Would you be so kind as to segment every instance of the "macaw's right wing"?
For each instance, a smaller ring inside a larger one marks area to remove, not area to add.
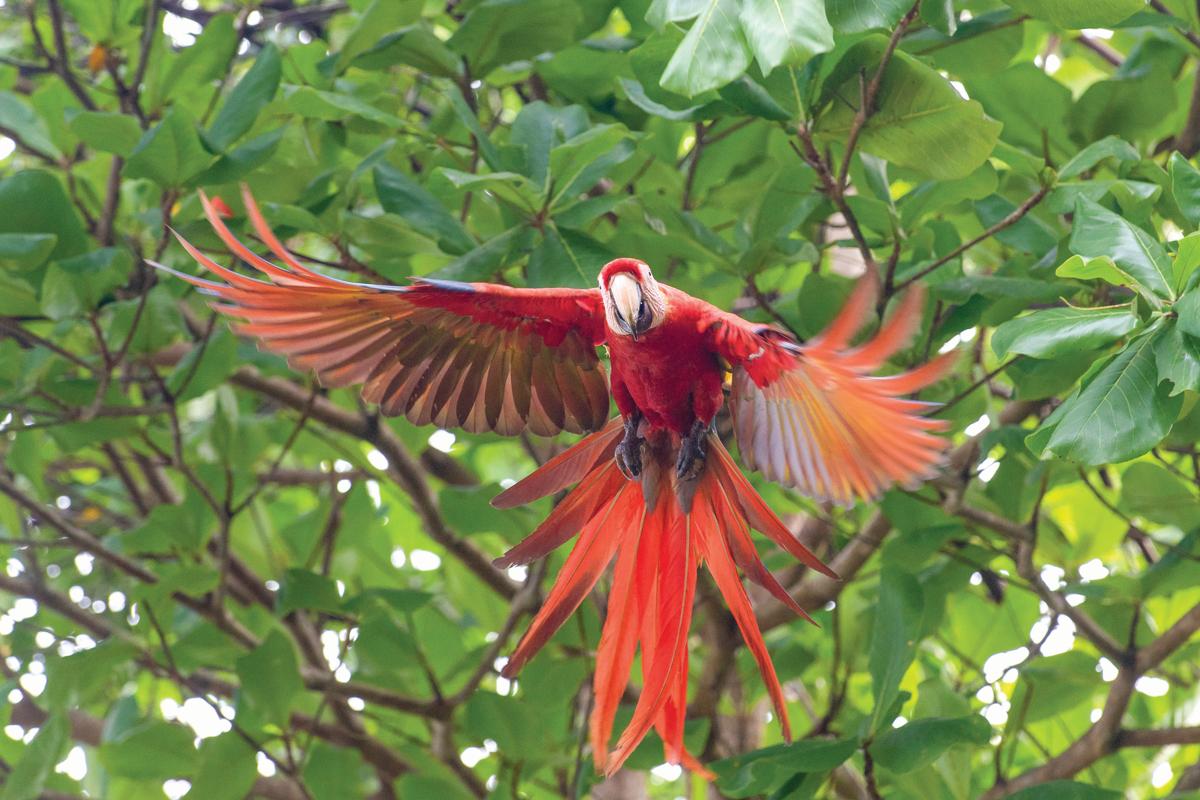
[[[258,338],[266,349],[285,355],[294,368],[315,370],[323,384],[336,387],[362,383],[364,400],[378,404],[383,415],[404,415],[415,424],[517,435],[526,430],[546,437],[564,431],[584,433],[601,429],[609,415],[608,382],[595,349],[604,339],[603,310],[599,290],[523,289],[500,285],[418,279],[414,285],[402,287],[353,283],[322,275],[302,265],[272,233],[247,190],[243,190],[245,205],[258,235],[287,268],[265,261],[236,239],[202,193],[201,200],[210,223],[229,249],[270,280],[254,279],[220,266],[179,236],[189,255],[224,282],[196,278],[155,264],[223,300],[214,308],[244,321],[236,330]]]

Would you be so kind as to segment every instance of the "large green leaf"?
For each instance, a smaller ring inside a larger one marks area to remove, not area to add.
[[[907,0],[876,0],[872,2],[865,2],[861,0],[826,0],[826,8],[829,20],[837,34],[843,35],[857,33],[875,29],[889,29],[895,26],[913,5]]]
[[[1089,309],[1069,307],[1037,311],[1002,324],[994,331],[991,342],[997,356],[1002,357],[1010,353],[1018,353],[1039,358],[1053,358],[1070,353],[1096,349],[1117,340],[1137,328],[1138,320],[1131,308]]]
[[[84,111],[76,114],[70,119],[69,126],[72,132],[86,144],[94,149],[126,157],[131,154],[141,138],[142,132],[137,120],[125,115],[108,112],[92,112]]]
[[[952,747],[959,745],[983,746],[987,744],[992,734],[992,728],[985,719],[977,713],[962,717],[917,719],[897,728],[887,729],[876,737],[870,748],[872,756],[879,765],[895,773],[908,773],[927,766]]]
[[[582,18],[578,5],[570,0],[485,0],[474,7],[447,43],[451,49],[465,57],[470,65],[472,74],[478,77],[485,76],[496,67],[546,52],[558,50],[573,42]]]
[[[1055,25],[1066,28],[1100,28],[1113,26],[1145,8],[1145,0],[1004,0],[1008,5],[1018,11],[1050,22]]]
[[[811,739],[784,745],[778,745],[721,760],[709,765],[718,776],[717,785],[725,796],[735,798],[746,798],[776,790],[798,773],[821,773],[830,771],[848,759],[857,750],[857,743],[852,739],[825,740]]]
[[[376,192],[384,210],[398,215],[419,232],[437,241],[440,247],[448,253],[460,255],[472,249],[476,244],[458,219],[451,215],[433,195],[398,169],[387,164],[378,164],[373,171]]]
[[[979,103],[963,99],[945,78],[918,60],[902,52],[896,52],[889,63],[882,82],[876,110],[862,130],[860,142],[863,150],[936,179],[956,179],[969,175],[991,155],[1001,128],[999,123],[986,117]],[[832,94],[832,105],[818,120],[816,130],[823,137],[844,140],[853,126],[860,94],[860,71],[876,69],[887,45],[886,38],[875,36],[857,45],[846,54],[830,81],[837,87]]]
[[[40,796],[69,742],[70,724],[65,713],[52,714],[40,727],[37,735],[23,750],[19,759],[6,774],[3,789],[0,793],[0,800],[32,800]]]
[[[869,666],[874,696],[871,729],[875,730],[891,722],[890,713],[899,695],[901,679],[913,660],[925,603],[921,586],[913,575],[887,566],[881,574],[878,599],[870,641]]]
[[[1151,295],[1166,299],[1174,296],[1171,286],[1173,276],[1171,261],[1162,245],[1146,231],[1093,201],[1080,197],[1076,203],[1074,224],[1070,241],[1071,252],[1088,259],[1106,257],[1136,282],[1137,286]]]
[[[7,130],[18,137],[25,145],[50,158],[58,158],[60,154],[42,120],[21,98],[9,91],[0,91],[0,119]]]
[[[200,746],[195,776],[191,780],[191,792],[208,800],[242,800],[251,789],[258,775],[255,751],[237,732],[230,732],[205,740]]]
[[[1161,382],[1156,362],[1155,345],[1166,333],[1160,328],[1141,335],[1104,365],[1084,387],[1061,405],[1028,440],[1030,448],[1043,457],[1054,456],[1091,465],[1129,460],[1156,446],[1168,432],[1179,411],[1183,397],[1170,395],[1170,384]]]
[[[686,97],[692,97],[727,84],[742,74],[750,64],[751,52],[739,18],[739,4],[737,0],[707,0],[691,27],[668,63],[661,79],[661,87]]]
[[[1169,160],[1171,183],[1171,191],[1176,203],[1193,229],[1200,227],[1200,171],[1187,159],[1178,152],[1173,152]]]
[[[194,121],[190,115],[178,107],[173,107],[158,125],[146,132],[130,155],[124,167],[124,176],[132,178],[147,178],[154,181],[164,188],[178,187],[205,168],[212,161],[212,157],[204,147]]]
[[[1161,524],[1174,525],[1186,530],[1194,525],[1196,512],[1200,499],[1191,488],[1165,467],[1152,463],[1141,461],[1133,464],[1121,474],[1121,491],[1119,505],[1122,511]]]
[[[148,721],[125,731],[111,741],[107,741],[99,748],[99,760],[110,774],[128,778],[161,780],[191,776],[196,768],[196,752],[193,746],[194,733],[186,726],[159,721]]]
[[[768,74],[778,66],[785,64],[795,65],[803,63],[813,56],[831,50],[834,46],[833,31],[826,17],[826,9],[824,0],[743,0],[740,15],[740,20],[746,39],[763,74]]]
[[[55,236],[55,246],[49,254],[51,258],[61,259],[81,254],[89,247],[79,215],[58,178],[48,172],[40,170],[25,170],[0,180],[0,233],[39,234]]]
[[[294,699],[303,689],[295,652],[291,641],[279,631],[271,632],[255,650],[237,660],[237,671],[246,700],[264,719],[283,726],[287,722]]]
[[[224,151],[251,128],[261,111],[272,99],[278,87],[282,72],[281,52],[274,45],[268,44],[259,54],[254,64],[229,94],[205,136],[212,148],[217,151]]]

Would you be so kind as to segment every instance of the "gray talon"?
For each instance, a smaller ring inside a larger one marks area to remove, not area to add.
[[[640,476],[642,469],[641,446],[643,441],[638,432],[641,421],[641,414],[635,414],[625,420],[624,436],[616,449],[614,456],[618,468],[627,479],[632,480]]]
[[[676,475],[679,480],[690,481],[697,479],[702,473],[705,465],[707,453],[707,426],[700,421],[696,421],[687,435],[681,441],[676,466]]]

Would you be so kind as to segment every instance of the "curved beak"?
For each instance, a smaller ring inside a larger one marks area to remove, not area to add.
[[[627,274],[619,274],[612,279],[609,288],[617,320],[624,332],[632,336],[636,342],[639,334],[645,331],[649,325],[643,325],[643,318],[647,318],[641,287],[639,283]]]

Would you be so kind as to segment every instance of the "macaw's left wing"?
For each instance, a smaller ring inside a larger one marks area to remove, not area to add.
[[[849,506],[857,499],[874,499],[894,483],[909,486],[932,476],[943,459],[947,441],[932,432],[945,429],[945,422],[922,416],[932,405],[903,397],[941,378],[952,365],[955,354],[951,352],[907,373],[877,378],[870,374],[907,341],[919,323],[923,296],[919,289],[910,291],[874,339],[853,349],[848,344],[875,302],[875,282],[862,279],[835,321],[820,336],[802,345],[781,331],[721,311],[703,323],[710,348],[734,367],[730,405],[739,449],[746,466],[783,485],[793,487],[814,498]]]
[[[352,283],[323,275],[304,267],[272,233],[247,190],[244,203],[259,237],[287,267],[276,266],[255,254],[232,235],[205,195],[200,196],[210,223],[223,241],[240,258],[266,275],[269,280],[257,280],[220,266],[180,237],[184,249],[223,282],[174,273],[223,301],[214,308],[244,321],[237,330],[258,338],[266,349],[285,355],[292,367],[315,370],[324,384],[335,387],[363,383],[363,397],[387,415],[404,415],[414,423],[515,435],[525,430],[548,437],[564,430],[580,434],[601,429],[609,415],[608,383],[595,348],[605,338],[600,290],[523,289],[500,285],[418,279],[414,285],[402,287]]]

